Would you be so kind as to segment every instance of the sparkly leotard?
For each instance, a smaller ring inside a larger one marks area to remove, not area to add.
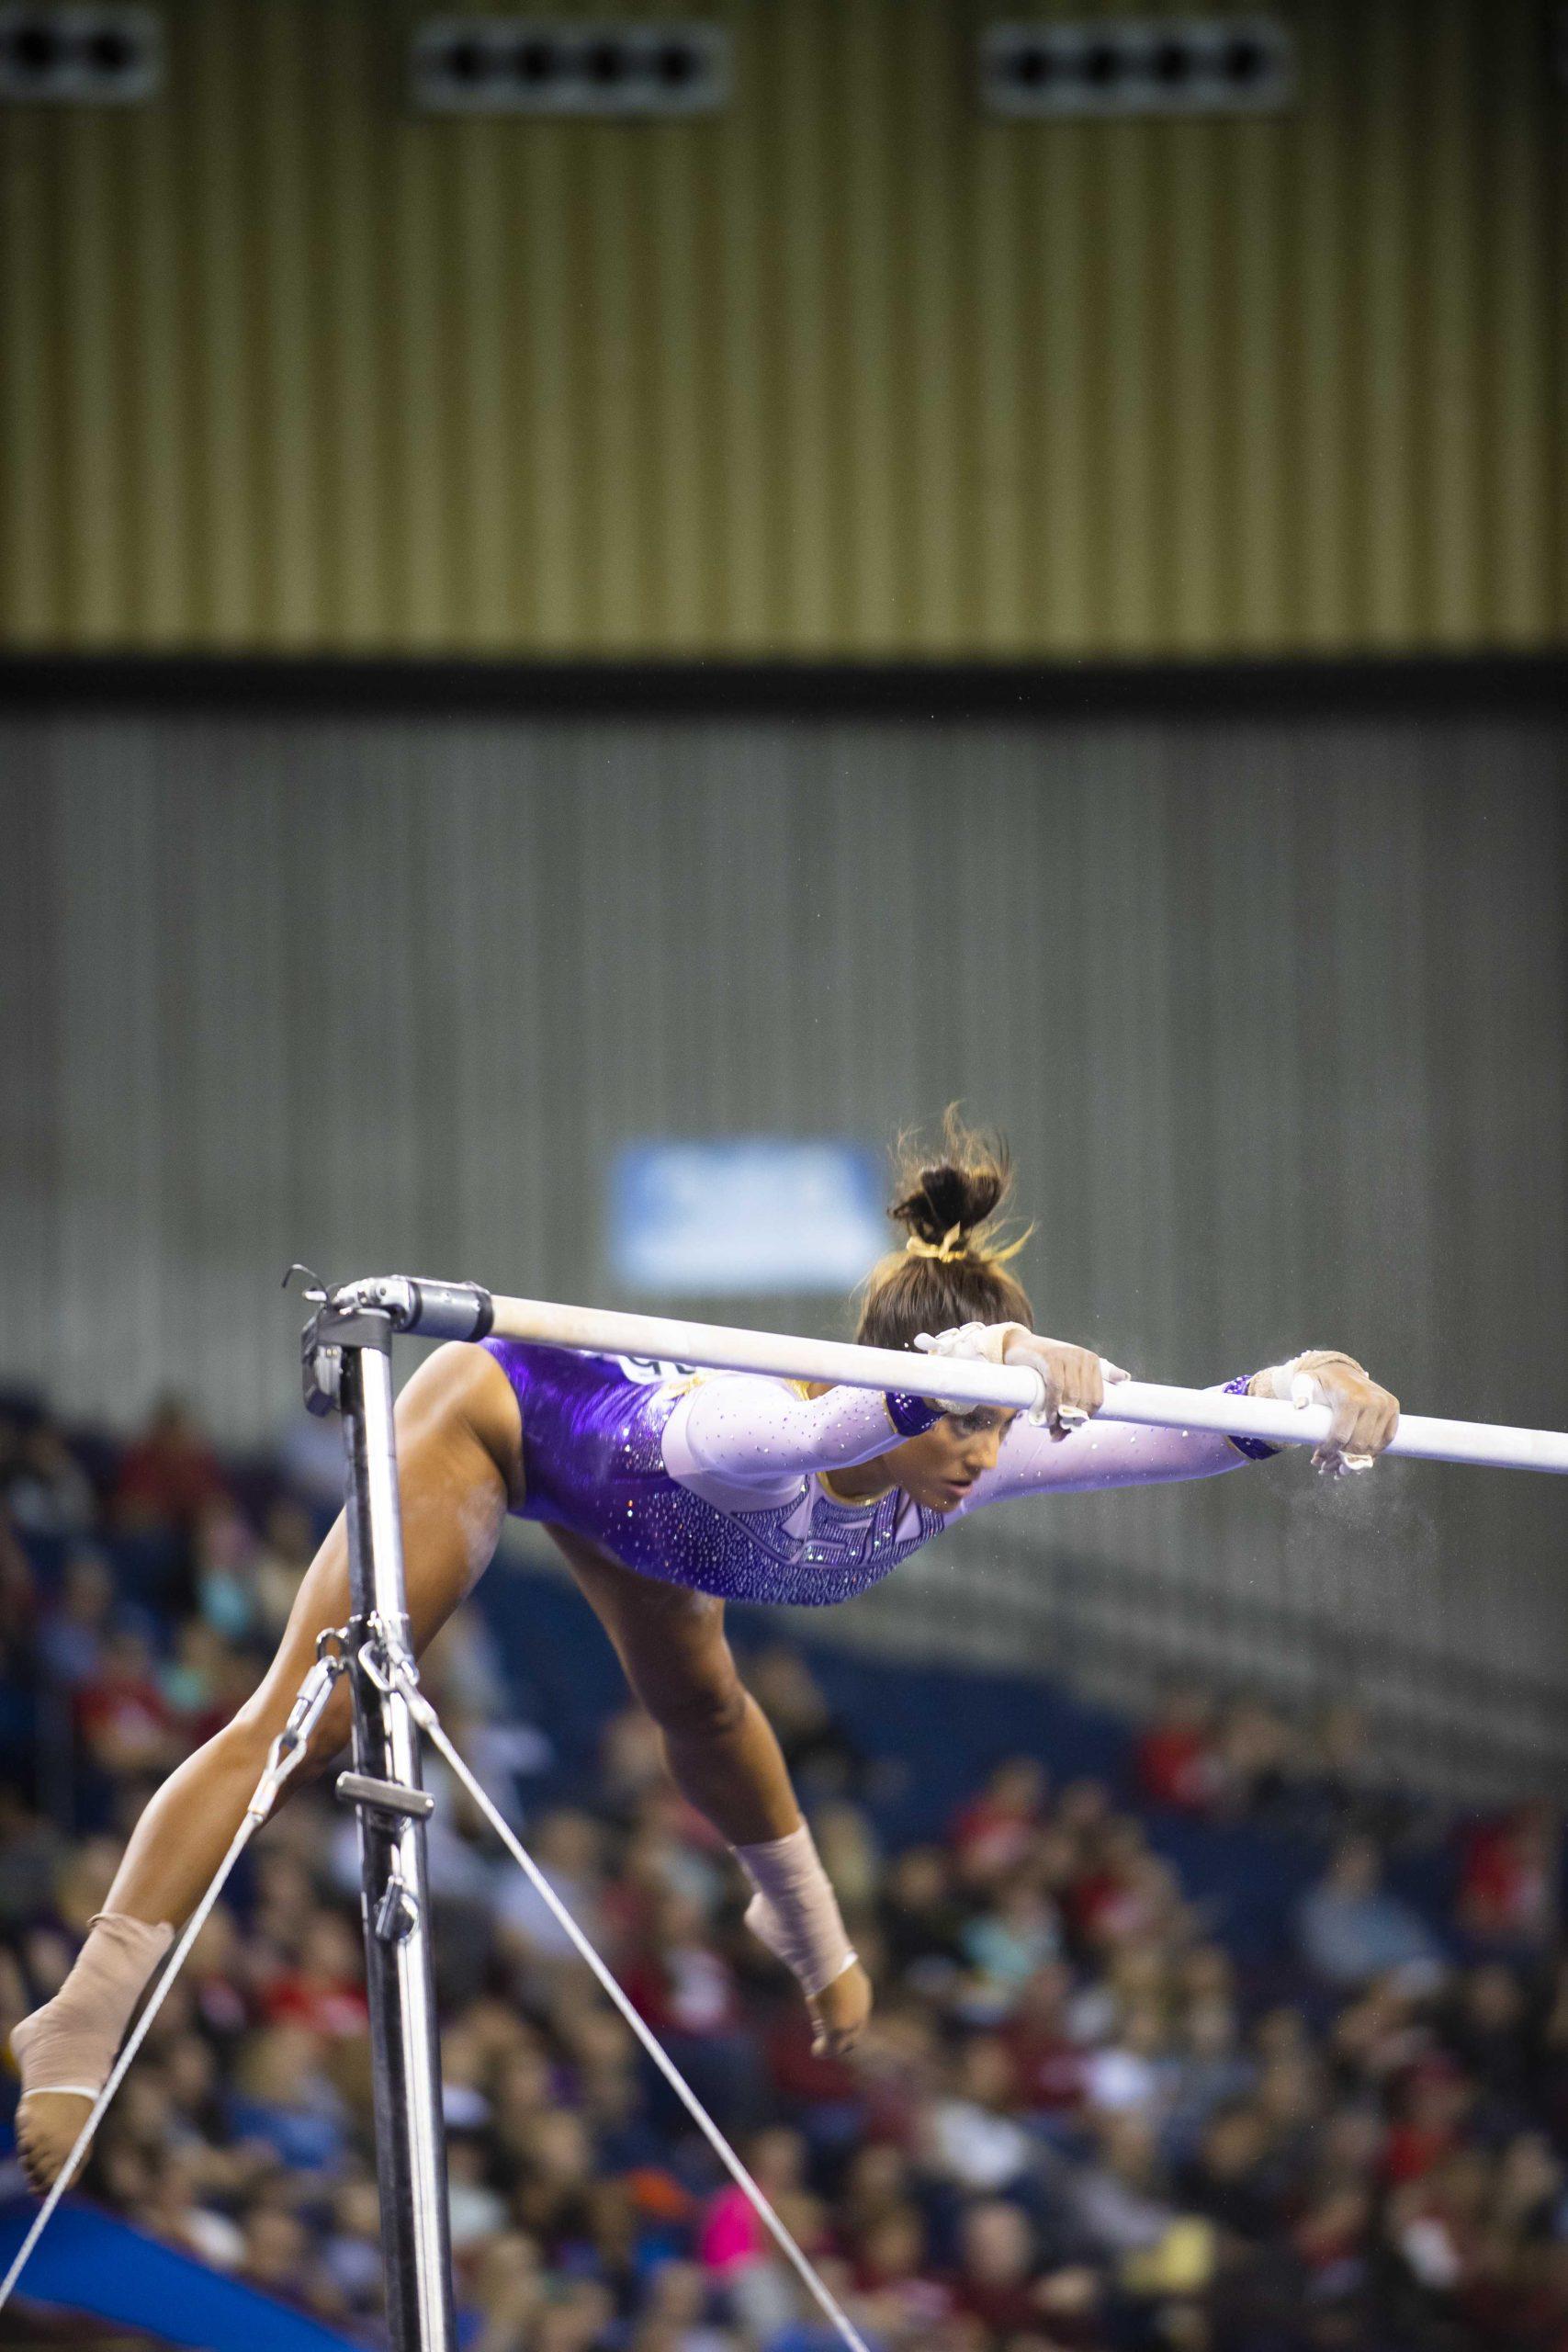
[[[951,1512],[924,1508],[897,1487],[864,1503],[840,1500],[825,1483],[831,1473],[874,1458],[934,1419],[934,1410],[866,1390],[834,1388],[813,1398],[786,1384],[750,1374],[695,1374],[679,1368],[499,1340],[483,1343],[507,1375],[522,1412],[525,1498],[520,1514],[584,1536],[636,1572],[735,1600],[818,1605],[840,1601],[866,1589],[948,1523],[1000,1497],[1041,1487],[1069,1491],[1209,1476],[1237,1465],[1244,1453],[1222,1436],[1089,1423],[1060,1443],[1020,1419],[1007,1430],[997,1462]]]

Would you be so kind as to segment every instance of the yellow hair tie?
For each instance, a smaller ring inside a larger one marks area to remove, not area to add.
[[[955,1224],[944,1234],[940,1244],[933,1244],[912,1233],[905,1244],[908,1253],[948,1262],[966,1254],[961,1225]]]
[[[1019,1238],[1003,1250],[992,1251],[984,1248],[971,1251],[964,1238],[962,1227],[956,1224],[949,1228],[939,1244],[929,1242],[915,1234],[908,1238],[905,1247],[908,1253],[945,1262],[969,1257],[978,1263],[996,1266],[1004,1264],[1021,1252],[1032,1237],[1035,1226],[1032,1223]]]

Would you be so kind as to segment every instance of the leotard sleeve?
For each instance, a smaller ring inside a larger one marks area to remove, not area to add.
[[[671,1476],[721,1507],[757,1510],[788,1500],[806,1475],[859,1464],[931,1426],[941,1416],[939,1408],[915,1396],[840,1386],[811,1397],[765,1376],[733,1373],[702,1380],[679,1399],[662,1430],[663,1464]]]
[[[1053,1440],[1045,1428],[1032,1425],[1021,1417],[1012,1423],[1001,1445],[995,1468],[982,1475],[961,1508],[966,1513],[995,1500],[1033,1490],[1081,1491],[1208,1477],[1240,1467],[1244,1461],[1268,1458],[1280,1450],[1253,1439],[1234,1440],[1219,1432],[1150,1428],[1097,1420],[1087,1421],[1063,1441]],[[1247,1386],[1243,1378],[1225,1385],[1233,1394]]]

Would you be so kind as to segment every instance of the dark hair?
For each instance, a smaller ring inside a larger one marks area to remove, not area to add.
[[[1002,1262],[995,1245],[997,1220],[1012,1190],[1012,1161],[1004,1139],[967,1128],[953,1106],[944,1116],[939,1147],[926,1152],[908,1137],[899,1142],[897,1179],[889,1215],[909,1236],[904,1246],[880,1261],[863,1284],[857,1340],[863,1344],[908,1350],[919,1332],[936,1332],[968,1322],[1016,1321],[1033,1329],[1033,1312],[1026,1292]]]

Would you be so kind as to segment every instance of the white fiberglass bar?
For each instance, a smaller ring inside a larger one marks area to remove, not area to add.
[[[681,1363],[966,1400],[974,1404],[1028,1409],[1039,1400],[1038,1376],[1027,1368],[1007,1367],[681,1320],[494,1295],[492,1330],[497,1336],[605,1354],[662,1359]],[[1282,1444],[1316,1445],[1327,1433],[1330,1418],[1326,1408],[1131,1380],[1108,1386],[1101,1419],[1158,1427],[1198,1428]],[[1514,1428],[1403,1414],[1389,1455],[1568,1474],[1568,1432]]]

